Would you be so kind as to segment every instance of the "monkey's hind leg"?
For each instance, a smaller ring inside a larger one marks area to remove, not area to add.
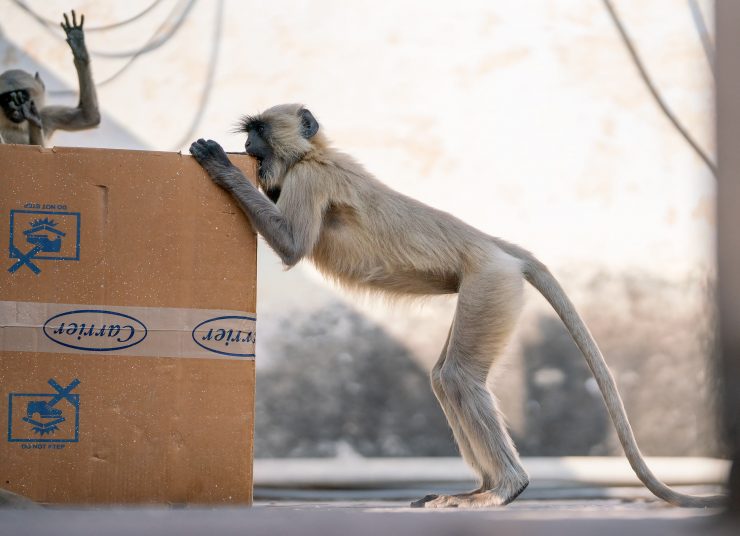
[[[451,428],[459,450],[463,458],[474,470],[476,474],[481,475],[485,472],[483,467],[478,464],[475,454],[469,441],[461,426],[461,422],[458,418],[455,408],[451,405],[443,388],[442,369],[447,356],[450,339],[454,325],[454,320],[440,356],[437,362],[433,368],[430,375],[432,388],[434,393],[437,398]],[[437,498],[439,495],[428,495],[423,498],[410,504],[413,507],[423,507],[425,503]],[[484,489],[482,485],[477,491],[481,491]]]
[[[523,283],[520,269],[516,260],[500,254],[476,274],[467,274],[462,281],[456,313],[446,352],[433,372],[433,386],[447,417],[464,458],[481,477],[481,487],[466,494],[429,496],[411,505],[429,508],[452,507],[488,507],[508,504],[528,486],[528,478],[520,463],[518,454],[506,429],[503,418],[486,383],[489,370],[504,349],[521,309]]]

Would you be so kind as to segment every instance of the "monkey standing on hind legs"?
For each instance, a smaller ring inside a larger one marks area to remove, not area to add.
[[[57,129],[74,131],[92,128],[100,124],[100,117],[95,86],[92,77],[89,55],[84,40],[84,15],[80,16],[79,25],[73,9],[71,24],[65,12],[61,25],[67,37],[67,42],[71,48],[78,77],[80,94],[78,106],[74,108],[65,106],[45,106],[45,87],[37,72],[34,76],[22,70],[15,69],[6,71],[0,75],[0,106],[3,112],[0,116],[0,143],[43,145]]]
[[[252,224],[289,268],[306,256],[327,276],[345,287],[402,295],[459,294],[456,311],[444,349],[431,374],[432,386],[451,427],[462,456],[480,477],[480,487],[472,492],[454,495],[429,495],[411,504],[418,507],[483,507],[505,505],[515,499],[528,485],[528,478],[485,379],[507,342],[522,307],[523,279],[533,285],[555,309],[588,362],[598,384],[628,460],[640,479],[655,495],[674,505],[702,507],[722,504],[724,496],[698,497],[678,493],[656,479],[644,462],[631,429],[616,384],[591,334],[555,278],[532,254],[515,245],[483,233],[452,216],[396,192],[379,182],[352,158],[331,148],[310,111],[297,104],[278,105],[259,115],[244,118],[239,130],[247,133],[246,152],[258,161],[258,181],[266,197],[232,164],[218,142],[199,139],[189,149],[213,180],[234,196]]]

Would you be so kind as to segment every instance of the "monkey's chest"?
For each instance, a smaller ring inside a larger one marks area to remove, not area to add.
[[[9,129],[2,132],[2,137],[5,143],[10,144],[22,144],[27,145],[30,143],[30,139],[29,134],[27,129],[22,129]]]

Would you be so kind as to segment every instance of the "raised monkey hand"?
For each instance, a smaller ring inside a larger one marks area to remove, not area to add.
[[[79,24],[77,23],[76,12],[73,10],[71,11],[72,21],[71,25],[67,13],[64,13],[64,21],[61,25],[67,37],[66,41],[69,45],[73,53],[74,59],[80,61],[89,62],[89,55],[85,44],[83,27],[85,15],[81,14]]]
[[[231,190],[234,186],[240,182],[241,173],[230,161],[224,150],[216,141],[200,139],[191,144],[189,151],[209,175],[214,182],[225,189]]]

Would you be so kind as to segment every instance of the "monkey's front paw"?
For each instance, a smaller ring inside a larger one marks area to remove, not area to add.
[[[209,166],[218,165],[225,167],[233,167],[227,155],[221,146],[215,140],[209,140],[199,139],[191,144],[190,149],[191,153],[201,165],[208,171]]]
[[[222,147],[216,141],[200,139],[192,143],[189,150],[196,160],[206,171],[215,183],[225,188],[229,188],[232,185],[230,180],[231,174],[227,171],[234,167]]]
[[[42,120],[33,100],[30,100],[23,104],[22,108],[22,112],[26,120],[34,125],[39,128],[43,128]]]

